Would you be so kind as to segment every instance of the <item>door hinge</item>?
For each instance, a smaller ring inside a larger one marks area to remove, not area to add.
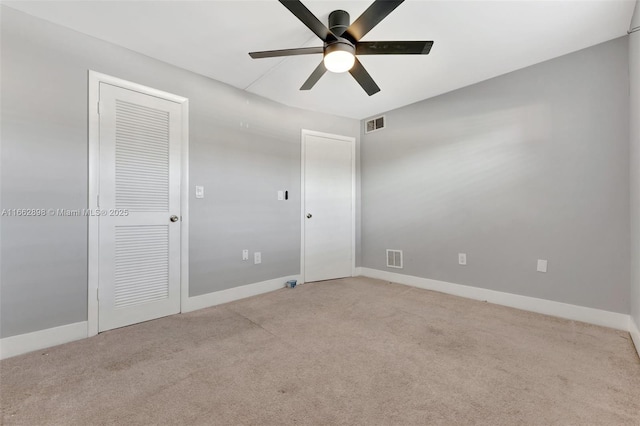
[[[102,111],[101,112],[101,107],[102,103],[99,101],[98,100],[97,107],[97,111],[98,115],[100,115]]]
[[[100,203],[99,194],[97,196],[97,205],[98,209],[100,207]]]
[[[97,288],[96,291],[96,300],[99,301],[99,288]]]

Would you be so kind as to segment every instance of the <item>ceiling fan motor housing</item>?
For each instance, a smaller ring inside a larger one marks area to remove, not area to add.
[[[350,17],[347,11],[341,10],[335,10],[329,14],[329,28],[336,38],[330,37],[325,42],[324,51],[325,55],[335,51],[346,51],[354,55],[355,55],[355,45],[353,41],[342,36],[350,24]]]
[[[337,51],[345,51],[350,53],[355,56],[355,46],[349,40],[342,38],[337,39],[339,40],[332,41],[325,43],[324,52],[325,55]]]

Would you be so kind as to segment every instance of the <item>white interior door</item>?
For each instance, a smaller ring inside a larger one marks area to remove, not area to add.
[[[303,133],[304,192],[303,225],[304,239],[304,281],[309,282],[352,276],[353,257],[354,171],[354,139],[350,138],[312,133]]]
[[[180,312],[180,242],[181,224],[180,219],[181,107],[179,103],[100,82],[99,97],[99,206],[101,213],[99,219],[99,276],[98,329],[103,331]]]

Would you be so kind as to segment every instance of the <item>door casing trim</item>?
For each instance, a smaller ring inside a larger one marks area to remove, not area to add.
[[[180,299],[181,313],[185,310],[189,289],[189,249],[189,181],[189,99],[91,70],[88,70],[88,209],[94,210],[98,209],[97,199],[99,192],[99,122],[98,107],[100,82],[164,99],[181,104],[182,109],[181,158],[181,245]],[[99,224],[97,216],[88,216],[88,271],[87,338],[98,334],[98,325],[99,239]]]
[[[347,136],[331,134],[311,130],[301,129],[301,181],[300,198],[301,238],[300,279],[301,283],[305,282],[305,207],[305,136],[316,136],[345,141],[351,143],[351,155],[352,159],[351,164],[352,169],[351,190],[351,261],[351,276],[355,276],[356,250],[356,153],[356,138]]]

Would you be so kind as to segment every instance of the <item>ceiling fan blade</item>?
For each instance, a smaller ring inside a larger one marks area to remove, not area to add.
[[[305,48],[298,48],[266,51],[252,52],[248,53],[253,59],[264,58],[278,57],[287,56],[304,55],[309,54],[322,54],[324,49],[321,47],[309,47]]]
[[[330,37],[334,39],[336,38],[329,29],[298,0],[279,0],[281,4],[285,6],[292,13],[306,26],[322,40],[325,41]]]
[[[396,8],[405,1],[403,0],[397,0],[393,1],[389,0],[377,0],[352,23],[346,31],[355,41],[358,41]]]
[[[320,63],[312,73],[309,78],[305,81],[300,90],[310,90],[319,80],[325,73],[327,71],[323,61],[320,62]]]
[[[429,54],[434,41],[373,41],[371,42],[358,42],[356,46],[356,55],[373,55],[396,54]]]
[[[356,57],[354,65],[349,72],[367,93],[370,96],[380,91],[380,89],[370,75],[363,66],[360,61]]]

